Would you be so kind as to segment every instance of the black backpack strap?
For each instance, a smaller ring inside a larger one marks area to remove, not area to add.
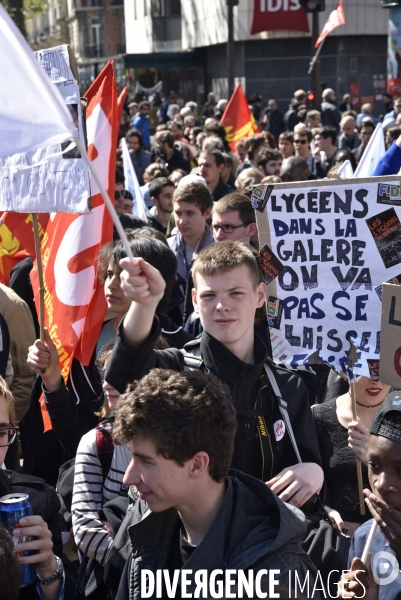
[[[286,401],[282,398],[281,393],[276,380],[274,376],[273,372],[268,363],[265,363],[265,370],[272,387],[275,395],[278,401],[278,406],[282,417],[287,429],[292,445],[298,461],[298,463],[302,463],[302,461],[297,445],[293,431],[288,413]]]
[[[196,339],[192,341],[185,344],[184,348],[180,349],[184,359],[184,371],[202,370],[203,362],[201,355],[200,342],[200,338],[196,338]]]

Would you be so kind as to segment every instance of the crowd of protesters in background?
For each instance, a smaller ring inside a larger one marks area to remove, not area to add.
[[[21,524],[14,536],[34,536],[36,540],[22,542],[21,549],[39,552],[15,561],[7,535],[0,526],[0,596],[54,600],[81,598],[102,599],[139,597],[139,562],[172,572],[191,560],[203,570],[233,564],[235,569],[282,568],[279,590],[292,590],[288,568],[312,573],[346,569],[352,534],[351,559],[366,533],[365,518],[361,518],[354,464],[356,455],[364,465],[363,478],[369,507],[377,522],[384,507],[391,512],[377,546],[384,546],[384,534],[400,557],[401,517],[399,468],[388,486],[372,461],[375,447],[381,449],[386,478],[401,443],[400,409],[387,408],[389,386],[362,377],[355,391],[364,408],[357,422],[353,421],[347,382],[324,368],[296,373],[273,364],[265,310],[266,289],[261,276],[258,233],[251,197],[253,186],[266,183],[303,182],[335,177],[346,160],[355,171],[378,124],[382,123],[387,151],[377,174],[395,174],[401,166],[401,97],[388,98],[387,113],[379,118],[369,103],[355,111],[347,94],[339,104],[333,89],[324,89],[320,109],[308,109],[306,91],[297,89],[288,108],[255,94],[247,99],[259,132],[229,144],[222,121],[228,102],[210,93],[203,107],[172,92],[164,99],[127,98],[122,116],[117,157],[114,203],[135,258],[129,260],[117,233],[97,258],[97,276],[103,287],[107,306],[104,323],[89,366],[74,359],[66,382],[61,375],[58,351],[47,330],[41,342],[30,280],[31,258],[18,264],[8,287],[0,283],[0,468],[0,495],[26,491],[34,500],[34,515]],[[323,543],[313,555],[310,542],[311,520],[307,531],[295,508],[307,514],[319,505],[338,535],[335,559]],[[146,207],[147,223],[132,214],[134,198],[126,188],[121,141],[124,137]],[[35,563],[38,577],[33,586],[20,589],[11,582],[19,578],[18,561]],[[274,431],[282,419],[277,400],[276,382],[286,403],[293,436]],[[355,559],[350,573],[340,579],[345,598],[360,590]],[[370,583],[371,600],[401,597],[400,575],[393,596],[378,596],[370,572],[365,572],[363,582]],[[75,544],[80,560],[73,562],[63,552],[62,540]],[[40,406],[46,407],[53,429],[44,433]],[[385,401],[387,407],[378,421],[374,408]],[[157,105],[157,122],[151,128],[150,111]],[[303,462],[296,462],[295,443]],[[236,317],[224,321],[224,310]],[[369,431],[378,438],[370,444]]]

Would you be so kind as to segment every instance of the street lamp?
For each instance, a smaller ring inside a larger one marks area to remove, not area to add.
[[[226,0],[227,8],[228,37],[227,46],[227,53],[228,95],[228,99],[230,98],[234,90],[234,27],[233,12],[233,8],[239,4],[239,0]]]

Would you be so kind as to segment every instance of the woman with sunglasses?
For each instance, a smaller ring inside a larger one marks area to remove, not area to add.
[[[29,536],[33,536],[32,541],[22,541],[18,546],[18,561],[22,564],[32,564],[36,566],[37,579],[31,584],[22,588],[19,596],[20,600],[32,600],[40,598],[44,600],[58,600],[62,597],[74,600],[79,598],[83,598],[71,576],[64,572],[64,562],[73,568],[71,564],[66,557],[62,556],[63,545],[58,512],[60,508],[60,502],[54,489],[46,484],[42,479],[29,475],[21,474],[2,468],[9,447],[16,438],[19,429],[15,425],[14,399],[4,379],[0,376],[0,498],[6,495],[16,493],[24,493],[28,495],[33,511],[33,516],[23,518],[13,532],[15,540]],[[33,550],[34,554],[27,556],[21,556],[20,552]]]

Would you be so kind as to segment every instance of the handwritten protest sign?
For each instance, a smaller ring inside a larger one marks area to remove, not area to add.
[[[83,213],[89,211],[88,204],[90,193],[88,170],[76,147],[61,155],[61,150],[65,150],[70,143],[65,143],[0,158],[0,211],[32,212],[32,202],[35,201],[35,212],[66,212]],[[73,117],[79,133],[80,140],[84,143],[81,107],[79,89],[71,68],[75,68],[75,60],[67,45],[39,51],[35,53],[37,59],[62,96]],[[41,165],[28,168],[33,164],[38,163],[50,155],[59,153],[59,155]],[[29,105],[25,108],[29,112]]]
[[[315,360],[317,355],[335,369],[349,375],[346,364],[348,351],[353,343],[357,348],[358,360],[354,367],[355,373],[375,377],[380,353],[380,319],[383,282],[401,280],[401,198],[400,177],[392,176],[346,180],[327,180],[299,183],[289,183],[255,187],[251,201],[256,210],[262,256],[262,265],[268,285],[267,316],[270,328],[274,360],[291,368],[302,368]]]
[[[401,286],[388,283],[383,284],[382,307],[381,330],[381,344],[380,377],[381,381],[400,389],[401,387]]]

